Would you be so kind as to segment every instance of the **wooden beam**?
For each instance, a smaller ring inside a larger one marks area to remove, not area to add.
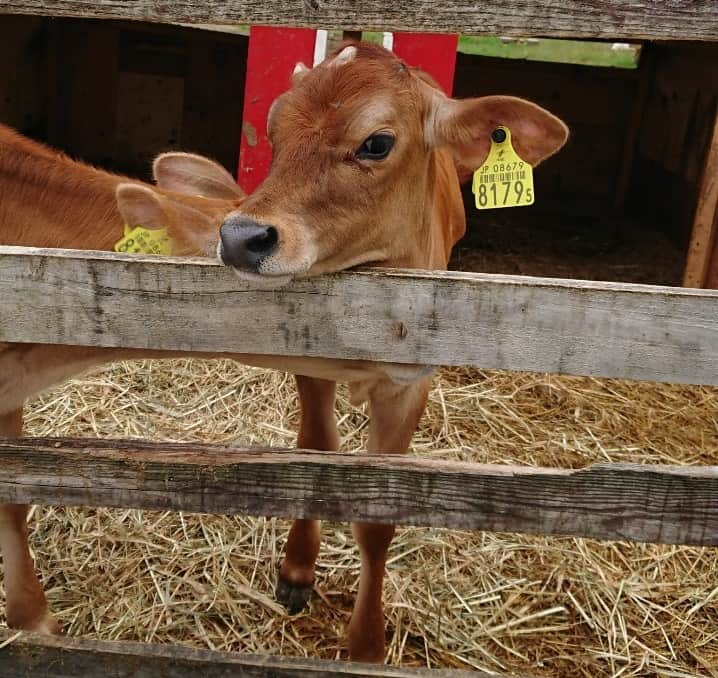
[[[265,656],[213,651],[173,645],[156,645],[134,642],[113,642],[48,636],[28,633],[15,633],[6,629],[0,629],[0,672],[3,678],[85,678],[154,678],[158,676],[171,676],[175,678],[225,678],[229,676],[252,678],[334,678],[342,677],[383,678],[488,678],[488,674],[482,672],[442,669],[401,668],[348,662]]]
[[[476,365],[481,367],[700,384],[718,384],[718,291],[451,272],[373,271],[345,273],[297,281],[278,291],[258,290],[238,280],[229,269],[206,259],[135,256],[109,253],[0,247],[0,342],[26,342],[184,351],[304,356],[433,365]]]
[[[89,18],[130,19],[157,22],[176,22],[190,24],[228,24],[239,23],[353,30],[374,30],[502,35],[599,38],[630,40],[681,40],[718,41],[718,4],[711,0],[603,0],[599,3],[581,0],[544,0],[540,2],[519,2],[515,0],[497,0],[479,3],[472,0],[451,0],[441,3],[430,0],[404,0],[393,2],[382,0],[307,0],[303,2],[286,1],[269,3],[263,0],[217,0],[199,3],[187,0],[159,3],[149,0],[16,0],[0,5],[0,12]]]
[[[388,455],[359,455],[292,450],[228,448],[210,445],[62,439],[0,440],[0,502],[119,507],[224,514],[240,514],[386,523],[460,529],[567,535],[603,539],[718,546],[718,466],[684,467],[602,464],[579,470],[472,464]]]
[[[706,153],[704,166],[697,201],[691,237],[688,249],[687,258],[683,281],[685,287],[705,287],[711,266],[718,225],[718,112],[717,110],[710,143]]]

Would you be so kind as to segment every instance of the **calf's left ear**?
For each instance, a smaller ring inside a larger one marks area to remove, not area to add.
[[[512,144],[519,157],[534,167],[558,151],[568,139],[568,128],[560,119],[534,103],[523,99],[509,96],[491,96],[462,100],[450,99],[437,92],[432,92],[426,126],[427,139],[432,145],[450,147],[458,166],[473,171],[482,165],[488,156],[491,144],[491,134],[497,126],[506,126],[511,132]]]

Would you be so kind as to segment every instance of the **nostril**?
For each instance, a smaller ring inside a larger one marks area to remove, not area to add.
[[[252,271],[257,271],[262,261],[275,252],[279,243],[279,231],[275,226],[261,223],[247,217],[239,215],[233,215],[225,220],[220,229],[220,243],[218,252],[222,261],[227,265],[240,269]]]
[[[246,241],[246,248],[251,252],[259,254],[263,254],[271,252],[277,244],[278,240],[278,232],[276,228],[272,226],[268,226],[264,232],[253,236]]]

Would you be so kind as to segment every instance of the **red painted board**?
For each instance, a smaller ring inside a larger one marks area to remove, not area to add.
[[[269,109],[274,99],[289,88],[291,75],[297,62],[301,61],[312,67],[316,32],[312,29],[290,29],[253,26],[250,30],[239,164],[238,183],[247,193],[251,193],[266,177],[271,159],[271,149],[266,134],[266,122]]]
[[[393,42],[393,50],[395,54],[412,66],[419,67],[434,77],[445,92],[450,95],[452,93],[458,41],[458,35],[415,33],[394,33]]]

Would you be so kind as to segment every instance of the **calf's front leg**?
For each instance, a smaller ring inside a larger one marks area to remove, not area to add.
[[[0,550],[3,560],[7,623],[12,628],[52,634],[60,633],[60,626],[50,613],[43,589],[35,572],[34,564],[29,550],[27,518],[29,506],[24,504],[0,504]],[[0,415],[0,437],[16,438],[22,436],[22,409]]]
[[[360,551],[361,561],[358,592],[348,631],[349,656],[351,660],[380,663],[384,661],[385,649],[385,626],[382,602],[382,589],[388,549],[395,532],[395,526],[366,523],[356,523],[351,526]],[[370,417],[368,451],[378,453],[402,453],[407,451],[426,404],[431,381],[429,377],[409,385],[399,386],[388,380],[379,381],[369,392],[369,411]]]
[[[320,522],[316,520],[298,519],[293,522],[285,549],[285,556],[281,566],[276,588],[276,598],[293,614],[300,612],[307,604],[311,596],[315,575],[315,567],[320,545]],[[301,412],[301,416],[297,444],[297,448],[327,451],[339,450],[339,439],[334,410],[336,383],[331,381],[303,376],[296,376]]]

